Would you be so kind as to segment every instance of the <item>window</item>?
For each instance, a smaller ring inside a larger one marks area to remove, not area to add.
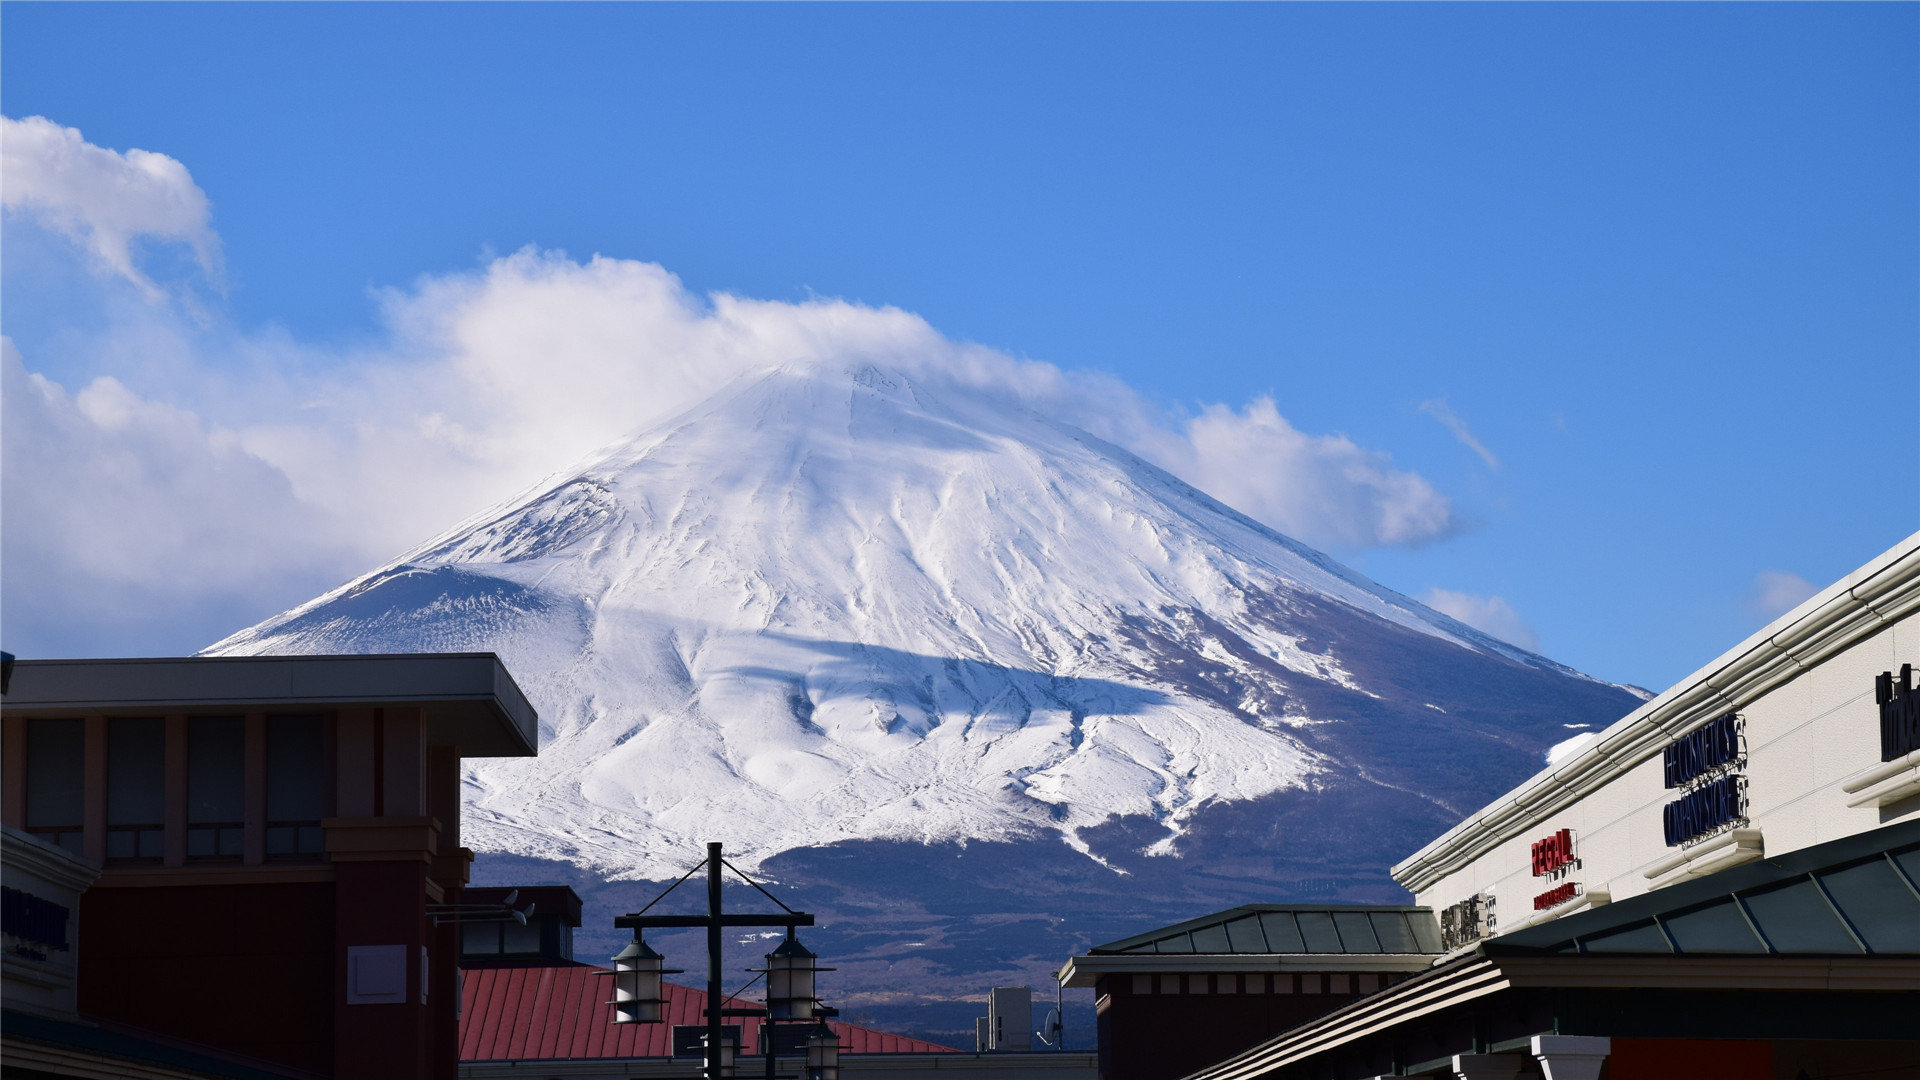
[[[27,720],[25,739],[26,763],[26,830],[75,854],[83,854],[84,727],[80,719]]]
[[[107,730],[107,821],[106,854],[109,859],[160,859],[164,853],[165,800],[164,795],[165,748],[165,722],[157,718],[110,718]]]
[[[324,728],[321,716],[271,716],[266,720],[266,853],[271,856],[297,857],[319,855],[325,850],[320,820],[325,816]]]
[[[542,920],[532,920],[523,925],[514,920],[469,921],[462,924],[462,954],[466,956],[529,956],[544,955]],[[571,927],[557,944],[566,949],[564,955],[571,956]]]
[[[245,721],[238,717],[194,717],[189,720],[187,778],[187,856],[197,859],[240,858],[244,851],[245,782]]]

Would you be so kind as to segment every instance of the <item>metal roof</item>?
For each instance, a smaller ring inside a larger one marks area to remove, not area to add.
[[[409,706],[421,708],[430,744],[456,746],[464,757],[533,756],[538,746],[537,713],[499,659],[493,653],[422,653],[370,655],[18,660],[4,698],[5,714],[41,717],[156,714],[166,712],[213,714],[255,710],[291,711],[354,707]]]
[[[557,963],[547,965],[462,969],[463,1001],[460,1024],[460,1061],[494,1061],[671,1058],[673,1026],[704,1024],[707,994],[700,990],[664,982],[663,1024],[612,1024],[610,970],[587,964]],[[952,1048],[834,1020],[832,1026],[840,1038],[842,1054],[953,1053]],[[759,1053],[758,1021],[728,1019],[742,1026],[742,1056]]]
[[[1893,825],[1752,863],[1495,937],[1483,944],[1489,954],[1920,955],[1920,819]]]
[[[1437,954],[1442,952],[1437,921],[1429,908],[1379,905],[1246,905],[1094,947],[1091,955],[1132,954],[1369,954],[1376,955]]]

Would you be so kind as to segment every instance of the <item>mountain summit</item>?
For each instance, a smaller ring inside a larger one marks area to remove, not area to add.
[[[736,382],[692,411],[636,435],[337,590],[208,648],[213,655],[490,649],[500,654],[541,711],[541,755],[471,766],[466,836],[473,848],[570,863],[601,877],[671,877],[703,840],[724,839],[747,867],[787,852],[850,843],[1052,842],[1121,872],[1192,848],[1210,809],[1238,807],[1236,831],[1276,798],[1326,795],[1368,831],[1412,843],[1537,767],[1547,745],[1623,714],[1635,698],[1430,610],[1245,517],[1123,450],[989,393],[882,369],[789,366]],[[1290,831],[1273,815],[1261,843],[1325,863],[1326,826]]]

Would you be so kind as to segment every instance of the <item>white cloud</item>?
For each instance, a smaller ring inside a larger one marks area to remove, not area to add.
[[[1419,599],[1428,606],[1487,634],[1532,652],[1539,652],[1540,642],[1537,633],[1506,600],[1498,596],[1484,596],[1431,587]]]
[[[1129,433],[1120,441],[1222,501],[1294,537],[1319,546],[1350,550],[1387,545],[1414,545],[1448,534],[1455,527],[1449,501],[1417,474],[1392,469],[1385,455],[1364,450],[1342,435],[1314,436],[1297,431],[1279,412],[1273,399],[1262,397],[1238,412],[1223,405],[1210,405],[1175,430],[1149,424]]]
[[[1816,594],[1820,588],[1800,576],[1787,572],[1767,570],[1757,573],[1752,583],[1749,604],[1754,611],[1769,621],[1788,612]]]
[[[221,274],[220,242],[212,229],[210,203],[182,163],[164,154],[134,148],[123,154],[88,143],[79,131],[37,116],[19,120],[0,116],[0,203],[8,211],[29,216],[71,238],[91,255],[96,268],[125,279],[154,301],[166,295],[137,265],[136,242],[149,239],[186,245],[203,271],[216,282]]]
[[[5,478],[8,519],[42,526],[7,529],[9,621],[56,591],[180,598],[199,590],[262,595],[333,566],[343,576],[388,558],[626,433],[681,411],[741,374],[791,362],[876,362],[1005,394],[1136,452],[1249,515],[1310,544],[1342,551],[1423,543],[1455,529],[1450,503],[1426,481],[1342,436],[1299,432],[1271,399],[1177,415],[1154,406],[1112,376],[1063,370],[948,338],[914,313],[829,299],[785,302],[693,293],[660,265],[599,256],[583,261],[530,248],[465,272],[434,275],[378,295],[385,332],[355,349],[325,348],[187,317],[170,305],[144,305],[91,338],[68,336],[67,368],[114,373],[73,394],[8,358]],[[85,144],[76,131],[36,118],[6,124],[8,203],[57,222],[119,276],[142,283],[131,244],[139,236],[179,239],[218,267],[205,199],[178,161],[134,150],[123,156]],[[21,573],[48,582],[49,593],[17,588]]]
[[[1444,426],[1464,445],[1476,453],[1489,468],[1497,471],[1500,467],[1499,460],[1475,435],[1467,424],[1448,404],[1444,399],[1431,399],[1421,403],[1418,407],[1421,412],[1436,419]]]
[[[0,489],[0,564],[5,566],[8,619],[44,656],[49,642],[78,643],[90,636],[127,641],[167,638],[168,623],[189,625],[198,617],[235,617],[282,597],[294,600],[356,568],[334,522],[293,498],[283,473],[240,449],[232,432],[209,428],[186,411],[142,399],[113,378],[99,378],[75,395],[26,370],[11,339],[0,338],[0,450],[6,473]]]

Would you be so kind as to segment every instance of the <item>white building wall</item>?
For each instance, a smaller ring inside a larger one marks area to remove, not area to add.
[[[1742,861],[1780,854],[1920,816],[1920,794],[1886,806],[1856,805],[1860,777],[1881,767],[1879,713],[1874,694],[1875,676],[1907,664],[1920,665],[1920,540],[1916,534],[1611,727],[1576,757],[1545,770],[1394,868],[1394,876],[1436,911],[1479,893],[1495,897],[1496,932],[1582,910],[1591,902],[1622,899]],[[1745,717],[1747,829],[1681,849],[1665,844],[1662,809],[1682,792],[1664,788],[1663,750],[1676,738],[1731,710]],[[1558,882],[1531,874],[1531,844],[1565,827],[1573,830],[1576,866],[1562,880],[1579,882],[1587,897],[1536,914],[1532,899]]]

